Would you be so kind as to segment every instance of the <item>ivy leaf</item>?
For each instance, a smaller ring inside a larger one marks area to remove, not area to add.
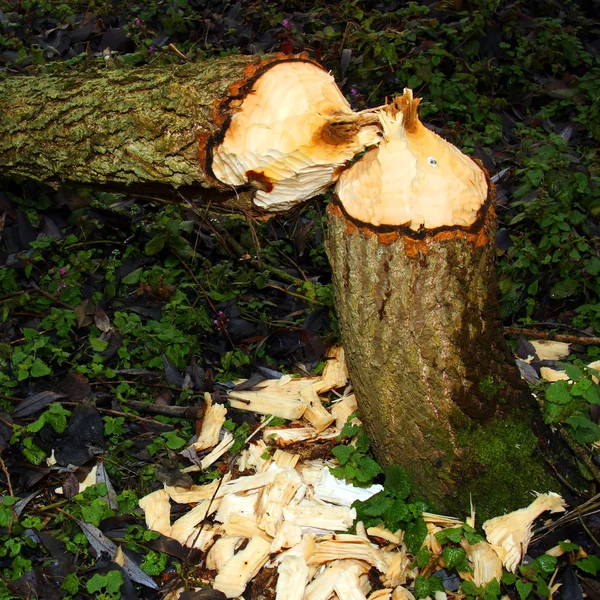
[[[501,589],[500,584],[496,578],[493,578],[485,587],[484,600],[493,600],[498,597],[501,593]]]
[[[404,500],[409,496],[411,489],[410,482],[407,473],[399,465],[393,465],[385,468],[385,475],[384,488],[388,494],[400,500]]]
[[[407,527],[405,539],[408,551],[412,554],[416,554],[420,549],[427,536],[427,527],[425,522],[421,516]]]
[[[80,585],[79,579],[75,573],[70,573],[64,580],[61,585],[61,589],[65,590],[69,594],[73,596],[78,592]]]
[[[541,569],[544,573],[548,574],[553,572],[556,566],[557,561],[556,557],[549,555],[545,554],[535,559]]]
[[[167,432],[161,435],[166,439],[166,443],[167,447],[173,450],[177,450],[181,448],[186,444],[186,440],[178,435],[176,431]]]
[[[525,581],[521,579],[517,579],[515,585],[518,593],[521,600],[524,600],[529,597],[533,589],[533,583]]]
[[[571,552],[575,551],[579,549],[579,545],[568,542],[564,542],[564,541],[559,543],[560,548],[565,552]]]
[[[502,576],[502,583],[505,585],[510,586],[514,584],[518,577],[514,574],[509,572],[504,572]]]

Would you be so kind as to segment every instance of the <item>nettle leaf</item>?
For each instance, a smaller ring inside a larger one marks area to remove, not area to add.
[[[505,585],[509,586],[514,584],[518,577],[514,574],[509,572],[504,572],[502,576],[502,583]]]
[[[411,516],[409,508],[403,500],[395,500],[385,512],[384,520],[388,528],[393,531],[399,528],[402,523],[410,520]]]
[[[427,547],[423,547],[423,548],[417,552],[414,559],[416,564],[420,569],[426,566],[430,560],[431,554]]]
[[[42,377],[51,374],[52,370],[40,359],[36,358],[31,366],[30,371],[30,375],[33,377]]]
[[[363,502],[359,501],[355,501],[351,506],[357,510],[357,519],[361,521],[361,517],[381,517],[389,509],[393,501],[382,492],[379,492]]]
[[[565,364],[565,371],[569,378],[576,382],[585,377],[584,373],[577,367],[571,364]]]
[[[530,582],[521,579],[517,579],[515,585],[518,593],[521,600],[524,600],[529,597],[533,589],[533,584]]]
[[[415,554],[420,550],[427,536],[427,527],[425,521],[419,516],[413,523],[409,524],[406,530],[405,541],[407,548],[410,553]]]
[[[383,470],[378,463],[369,457],[363,456],[360,460],[358,467],[357,473],[356,477],[359,482],[363,483],[367,483],[373,480],[375,477],[383,472]]]
[[[384,488],[389,495],[401,500],[405,500],[410,495],[411,487],[407,473],[399,465],[394,465],[384,468],[385,475]]]
[[[357,452],[364,454],[369,450],[370,444],[368,437],[365,430],[361,428],[357,435],[354,444],[354,448],[355,446]]]
[[[459,567],[459,571],[464,569],[460,567],[463,567],[468,564],[465,551],[459,547],[448,546],[443,549],[442,556],[445,562],[448,569]]]
[[[572,429],[571,433],[577,442],[582,443],[593,443],[600,440],[600,427],[598,425],[582,414],[578,413],[565,419],[565,421]]]
[[[331,452],[338,461],[342,466],[347,464],[351,456],[355,453],[355,449],[351,446],[345,445],[339,445],[334,447],[333,447]]]
[[[466,594],[470,596],[477,596],[482,594],[482,590],[471,581],[462,581],[461,586],[461,590]]]
[[[463,535],[463,527],[454,527],[450,528],[444,529],[436,533],[435,536],[441,545],[445,544],[449,541],[456,543],[460,543]]]
[[[596,384],[591,385],[583,394],[584,399],[591,404],[600,404],[600,386]]]
[[[564,405],[569,404],[572,400],[570,389],[571,384],[564,380],[560,380],[551,384],[546,390],[545,395],[546,401],[555,404]]]
[[[600,572],[600,557],[593,555],[591,555],[574,563],[577,567],[583,571],[592,575],[595,576]]]

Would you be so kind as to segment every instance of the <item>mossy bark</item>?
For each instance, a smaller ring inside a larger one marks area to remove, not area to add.
[[[230,56],[204,62],[178,66],[158,67],[87,69],[80,73],[49,74],[32,76],[7,76],[0,78],[0,172],[3,177],[19,180],[26,179],[52,185],[86,185],[171,200],[185,197],[207,203],[225,203],[244,210],[253,209],[249,192],[229,190],[210,175],[210,146],[255,79],[266,69],[282,60],[279,56]]]
[[[351,221],[337,202],[330,204],[328,252],[332,267],[336,304],[349,370],[359,405],[359,410],[377,457],[385,464],[397,463],[404,467],[412,479],[416,492],[441,510],[462,514],[469,510],[469,494],[474,494],[475,506],[485,514],[498,513],[529,503],[528,490],[559,491],[562,487],[547,473],[544,461],[538,450],[545,429],[535,402],[523,384],[499,322],[495,267],[495,217],[493,203],[490,198],[474,228],[466,232],[452,227],[442,232],[422,232],[413,235],[392,230],[384,231]]]

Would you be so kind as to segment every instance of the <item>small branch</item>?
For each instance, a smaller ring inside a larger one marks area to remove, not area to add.
[[[176,418],[195,419],[199,418],[199,413],[204,410],[202,406],[188,407],[172,406],[146,403],[139,401],[128,400],[122,403],[126,406],[143,413],[167,416]]]
[[[2,458],[0,456],[0,467],[5,476],[7,483],[8,490],[11,497],[14,497],[14,492],[12,487],[10,475]]]
[[[32,287],[39,293],[52,301],[58,305],[70,310],[74,310],[74,307],[64,302],[58,298],[47,292],[38,287],[37,285],[33,284]]]
[[[558,334],[551,332],[545,332],[536,330],[517,327],[505,327],[505,332],[510,335],[517,336],[523,336],[535,339],[549,340],[569,343],[573,343],[585,345],[600,345],[600,337],[581,337],[576,335],[562,334]]]

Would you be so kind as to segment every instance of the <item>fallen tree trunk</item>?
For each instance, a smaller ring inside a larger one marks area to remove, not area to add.
[[[82,185],[171,200],[184,196],[206,203],[225,203],[230,207],[243,210],[283,210],[324,191],[336,179],[343,165],[368,145],[379,141],[375,117],[354,113],[331,77],[321,66],[303,57],[261,56],[230,56],[205,62],[164,68],[157,67],[92,69],[75,74],[6,77],[0,80],[0,171],[5,178],[32,180],[52,185]]]
[[[406,469],[418,492],[439,509],[465,514],[472,496],[475,507],[487,514],[497,514],[527,503],[531,489],[560,491],[562,487],[549,472],[539,449],[546,453],[545,428],[538,408],[522,382],[499,321],[494,261],[496,224],[493,186],[478,165],[422,125],[417,118],[417,102],[408,90],[381,116],[386,138],[341,176],[328,212],[329,231],[328,252],[332,268],[336,302],[348,365],[359,406],[359,411],[377,455],[384,464],[398,463]]]

